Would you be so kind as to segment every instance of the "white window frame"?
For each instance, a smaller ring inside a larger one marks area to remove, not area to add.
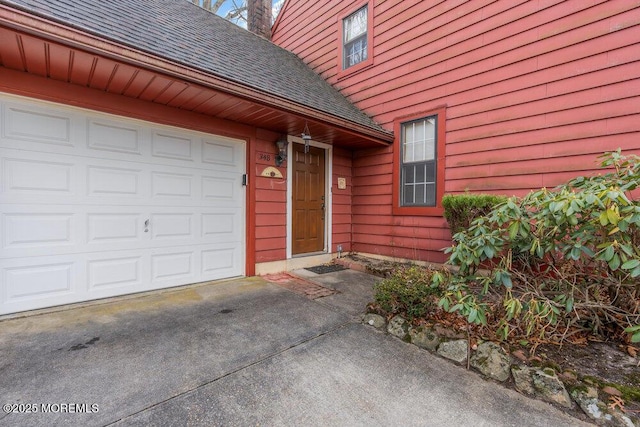
[[[368,28],[369,12],[368,4],[366,4],[343,19],[343,23],[342,27],[343,31],[342,37],[343,61],[342,68],[345,70],[358,64],[364,62],[368,59]],[[355,22],[363,16],[365,19]],[[354,35],[349,33],[355,31]]]
[[[437,196],[438,167],[437,163],[438,155],[438,115],[433,115],[401,123],[400,184],[400,207],[435,207],[438,201]]]

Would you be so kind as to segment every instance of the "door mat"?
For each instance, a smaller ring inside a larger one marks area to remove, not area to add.
[[[305,268],[307,270],[313,272],[317,274],[323,274],[345,270],[347,269],[345,266],[337,264],[324,264],[322,265],[321,265]]]

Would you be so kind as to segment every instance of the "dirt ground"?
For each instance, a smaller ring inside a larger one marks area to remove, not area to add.
[[[626,410],[634,412],[636,415],[640,414],[640,367],[640,358],[631,356],[628,351],[626,346],[621,344],[602,342],[590,342],[585,345],[542,345],[537,348],[536,355],[545,361],[551,361],[560,367],[564,371],[575,371],[580,378],[593,377],[600,381],[600,385],[613,384],[625,389],[635,390],[636,399],[625,399],[624,405]],[[602,400],[606,402],[609,396],[604,395]],[[632,347],[632,352],[636,351]]]

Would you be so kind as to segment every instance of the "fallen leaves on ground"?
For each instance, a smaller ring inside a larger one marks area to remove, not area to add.
[[[625,411],[624,404],[625,403],[623,399],[617,396],[611,396],[610,395],[609,400],[611,403],[608,404],[609,409],[613,410],[617,408],[622,411],[624,412]]]

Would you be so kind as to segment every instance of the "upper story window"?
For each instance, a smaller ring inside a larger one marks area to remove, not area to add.
[[[367,60],[368,56],[368,7],[364,6],[345,18],[343,21],[343,70],[352,66]]]

